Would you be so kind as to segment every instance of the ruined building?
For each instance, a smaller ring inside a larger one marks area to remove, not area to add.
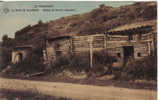
[[[27,58],[31,52],[33,47],[30,45],[25,45],[21,46],[15,46],[17,47],[13,48],[12,53],[12,63],[14,64],[22,61],[25,60],[26,56]]]
[[[96,51],[104,50],[110,55],[116,57],[117,61],[113,63],[113,66],[120,66],[124,65],[127,61],[131,59],[134,60],[140,59],[153,54],[154,49],[156,44],[156,35],[152,28],[152,25],[139,25],[141,26],[125,27],[121,27],[113,29],[104,33],[94,34],[95,35],[76,36],[66,35],[58,36],[50,38],[47,38],[45,42],[46,45],[44,50],[43,51],[44,64],[51,64],[55,62],[57,57],[60,56],[64,56],[70,54],[77,54],[83,52],[87,52],[90,57],[90,58],[87,59],[93,58],[93,53]],[[16,63],[21,61],[24,60],[31,51],[33,47],[29,45],[24,45],[22,46],[18,46],[13,49],[12,56],[12,63]]]
[[[117,30],[118,29],[113,30],[100,34],[91,35],[81,36],[63,36],[52,38],[47,39],[46,44],[46,50],[44,51],[45,59],[46,62],[51,64],[52,63],[56,60],[56,57],[61,56],[63,56],[72,53],[77,54],[75,53],[85,52],[92,53],[93,56],[93,52],[102,50],[106,50],[111,56],[115,56],[117,59],[117,60],[114,64],[113,62],[113,66],[121,66],[126,63],[129,58],[134,59],[140,59],[146,56],[148,56],[152,54],[152,51],[154,51],[155,39],[155,35],[152,30],[152,26],[150,25],[143,25],[145,26],[141,26],[133,28]]]

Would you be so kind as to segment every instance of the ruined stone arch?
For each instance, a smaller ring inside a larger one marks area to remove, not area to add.
[[[23,59],[23,54],[20,52],[19,52],[15,55],[14,60],[14,62],[17,63],[21,62]]]

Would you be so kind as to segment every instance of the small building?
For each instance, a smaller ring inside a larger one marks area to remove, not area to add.
[[[32,48],[32,46],[30,45],[23,45],[21,46],[17,46],[13,48],[12,53],[12,63],[15,64],[22,61],[27,57],[28,57],[31,52]]]

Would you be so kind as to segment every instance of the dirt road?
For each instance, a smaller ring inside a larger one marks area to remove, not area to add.
[[[99,86],[83,85],[67,83],[49,82],[36,81],[22,80],[14,79],[10,79],[0,78],[0,89],[9,89],[21,91],[29,91],[41,93],[46,95],[50,95],[60,97],[64,97],[71,98],[77,100],[157,100],[157,92],[155,91],[146,90],[134,89],[121,88],[109,86]]]

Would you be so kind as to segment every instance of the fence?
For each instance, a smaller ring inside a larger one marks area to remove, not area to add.
[[[104,34],[100,34],[98,35],[82,36],[76,36],[72,38],[72,52],[76,54],[80,53],[81,52],[88,52],[89,50],[90,63],[90,67],[93,67],[93,52],[96,51],[101,50],[106,48],[106,38]]]

